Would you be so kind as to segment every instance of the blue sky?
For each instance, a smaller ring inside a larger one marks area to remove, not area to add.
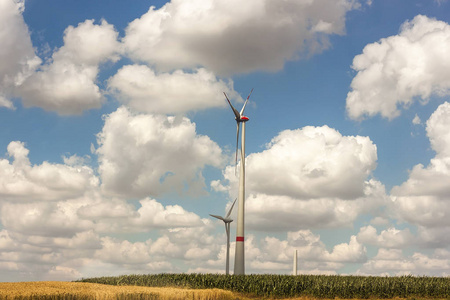
[[[449,221],[450,135],[446,132],[450,121],[450,79],[448,75],[450,40],[450,3],[446,1],[375,0],[255,1],[190,0],[178,1],[94,1],[0,0],[0,44],[7,45],[0,53],[0,281],[69,280],[83,277],[137,273],[184,272],[224,273],[226,236],[222,225],[208,215],[224,213],[236,196],[238,178],[234,175],[235,121],[222,93],[227,91],[237,108],[254,87],[246,113],[251,120],[247,124],[246,165],[246,273],[290,274],[293,250],[298,249],[300,274],[420,275],[448,276],[450,271],[450,225]],[[236,226],[232,222],[231,237],[234,241]]]

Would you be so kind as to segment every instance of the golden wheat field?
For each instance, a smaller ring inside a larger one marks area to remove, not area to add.
[[[35,300],[46,299],[140,299],[160,299],[164,300],[187,299],[205,300],[214,299],[250,299],[228,291],[217,289],[194,289],[149,287],[129,286],[114,286],[90,283],[74,282],[20,282],[18,283],[0,283],[0,299],[31,299]]]

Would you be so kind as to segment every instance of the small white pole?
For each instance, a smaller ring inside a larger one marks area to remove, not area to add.
[[[294,251],[293,266],[293,275],[296,276],[297,274],[297,250]]]

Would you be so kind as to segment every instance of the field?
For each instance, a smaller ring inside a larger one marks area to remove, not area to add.
[[[211,289],[207,290],[197,289],[166,288],[133,286],[112,286],[100,284],[76,282],[22,282],[20,283],[0,283],[0,299],[40,300],[48,300],[46,299],[58,300],[81,299],[81,300],[100,299],[127,299],[154,300],[158,299],[165,300],[185,299],[208,300],[218,299],[221,300],[229,300],[238,298],[243,300],[248,298],[236,296],[233,292],[216,289]]]
[[[271,298],[284,298],[303,297],[336,299],[366,299],[419,298],[450,299],[450,277],[416,277],[412,276],[390,277],[337,276],[311,275],[290,276],[286,275],[258,275],[230,276],[215,274],[160,274],[158,275],[131,275],[115,277],[107,277],[84,279],[83,282],[99,283],[111,285],[128,285],[158,287],[179,287],[195,289],[222,289],[246,295],[250,297]]]
[[[428,299],[450,299],[450,277],[415,277],[411,276],[395,277],[328,276],[316,275],[302,275],[298,276],[278,275],[261,275],[229,276],[214,274],[161,274],[157,275],[132,275],[113,277],[105,277],[84,279],[77,282],[40,282],[0,283],[0,299],[42,300],[95,299],[160,299],[164,300],[187,299],[206,300],[221,299],[225,300],[284,299],[311,300],[318,299]]]

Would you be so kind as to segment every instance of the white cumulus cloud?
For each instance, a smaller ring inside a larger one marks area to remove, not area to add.
[[[48,162],[44,162],[39,165],[32,165],[28,157],[29,151],[22,142],[14,141],[9,144],[7,148],[8,158],[0,158],[0,196],[4,199],[27,201],[38,200],[60,200],[83,195],[87,191],[98,187],[99,182],[92,169],[88,166],[77,166],[75,167],[64,164],[53,164]]]
[[[180,193],[201,193],[205,185],[201,170],[207,165],[218,167],[222,165],[223,159],[222,152],[219,146],[208,137],[196,134],[195,125],[187,118],[145,114],[134,114],[124,107],[120,107],[118,110],[105,117],[105,124],[102,131],[98,135],[98,141],[99,147],[96,151],[99,162],[99,171],[103,187],[106,192],[132,196],[153,196],[176,191]],[[185,190],[186,186],[190,189]]]
[[[292,269],[293,252],[297,250],[301,273],[314,273],[318,270],[321,274],[328,273],[334,273],[346,263],[351,262],[364,262],[367,260],[365,247],[357,241],[355,236],[351,237],[349,243],[342,243],[334,246],[332,250],[328,251],[318,235],[313,234],[310,230],[301,230],[287,233],[286,239],[282,240],[278,238],[268,236],[258,242],[251,240],[251,244],[257,249],[256,254],[250,263],[250,267],[261,272],[278,272],[282,270],[285,272]]]
[[[54,53],[50,62],[44,64],[35,73],[28,77],[17,89],[17,93],[22,99],[25,106],[36,106],[51,111],[55,111],[63,115],[80,114],[87,109],[99,108],[105,100],[96,82],[100,64],[109,61],[117,61],[119,58],[118,54],[121,50],[120,44],[117,40],[118,34],[114,27],[103,20],[99,25],[94,24],[94,20],[87,20],[75,27],[70,26],[65,30],[64,45]]]
[[[108,86],[110,90],[120,101],[136,111],[151,113],[181,113],[194,110],[201,110],[213,107],[224,107],[226,104],[222,92],[226,92],[231,97],[236,97],[237,93],[233,89],[233,85],[232,81],[225,82],[216,78],[214,74],[204,69],[198,69],[192,73],[188,73],[178,70],[171,73],[157,73],[145,65],[129,65],[121,68],[114,76],[109,79]]]
[[[250,179],[246,183],[247,224],[252,228],[262,230],[278,230],[325,227],[347,226],[363,211],[370,211],[381,205],[386,199],[384,187],[381,183],[369,177],[376,165],[377,156],[376,147],[368,137],[354,136],[343,136],[337,131],[326,126],[318,127],[310,126],[295,130],[286,130],[278,134],[267,146],[266,150],[248,155],[246,159],[246,175]],[[237,195],[238,179],[235,175],[234,166],[229,166],[224,170],[224,182],[213,181],[212,186],[217,190],[228,190],[232,199]]]
[[[2,225],[6,228],[11,231],[33,236],[56,237],[71,237],[79,232],[91,229],[94,224],[88,220],[80,220],[77,214],[77,210],[84,204],[82,201],[74,200],[65,200],[67,201],[53,202],[14,203],[4,203],[1,207],[1,211]]]
[[[40,64],[41,60],[35,55],[28,28],[24,21],[22,14],[23,10],[23,2],[18,2],[11,0],[4,0],[0,2],[0,94],[0,107],[14,108],[14,105],[10,99],[13,95],[15,86],[19,84]]]
[[[378,42],[368,45],[363,49],[363,53],[354,58],[352,67],[357,73],[351,84],[351,90],[347,96],[347,113],[353,119],[359,119],[373,116],[377,114],[389,119],[397,117],[400,113],[399,107],[407,107],[419,97],[425,104],[432,95],[442,96],[450,94],[450,75],[448,71],[450,67],[450,59],[448,55],[450,48],[450,25],[445,22],[419,15],[412,20],[406,22],[401,26],[400,34],[382,39]]]
[[[311,54],[329,48],[329,34],[345,34],[345,17],[347,12],[359,6],[358,1],[352,0],[337,1],[331,0],[302,1],[252,0],[243,2],[236,0],[174,0],[157,9],[151,7],[148,12],[128,25],[123,42],[129,56],[138,61],[143,61],[155,66],[159,70],[170,70],[203,66],[218,74],[228,74],[261,70],[280,70],[286,61],[296,59],[303,53]]]
[[[81,220],[89,220],[95,223],[95,230],[98,232],[145,232],[155,229],[202,227],[204,224],[199,216],[192,212],[187,211],[178,205],[169,205],[165,206],[153,199],[146,198],[139,201],[140,207],[136,209],[133,205],[124,200],[103,198],[95,199],[79,208],[77,213]]]
[[[364,244],[372,245],[385,248],[404,248],[411,245],[415,239],[413,235],[408,228],[401,230],[392,227],[382,231],[378,236],[377,231],[373,226],[368,225],[361,228],[357,236],[358,241]]]
[[[430,256],[419,252],[416,252],[408,256],[403,254],[402,250],[396,249],[390,249],[380,248],[377,255],[366,262],[357,272],[362,275],[393,275],[397,276],[415,274],[413,275],[428,276],[449,276],[448,270],[450,269],[450,256],[448,251],[436,250]]]
[[[306,200],[314,198],[333,197],[344,199],[354,199],[364,194],[364,183],[369,174],[375,169],[377,157],[376,147],[368,137],[356,136],[342,136],[338,131],[327,126],[317,127],[308,126],[301,129],[282,131],[267,145],[267,149],[259,153],[249,154],[246,163],[248,177],[253,179],[247,185],[249,191],[263,193],[269,195],[284,195]]]
[[[421,164],[415,165],[410,172],[408,180],[399,186],[394,187],[391,192],[394,207],[398,217],[413,224],[428,227],[450,227],[450,222],[448,217],[450,214],[449,202],[450,190],[448,183],[450,179],[450,134],[448,130],[450,123],[450,103],[446,102],[439,106],[426,123],[427,134],[430,140],[432,149],[436,152],[436,156],[430,160],[429,166],[425,166]]]

